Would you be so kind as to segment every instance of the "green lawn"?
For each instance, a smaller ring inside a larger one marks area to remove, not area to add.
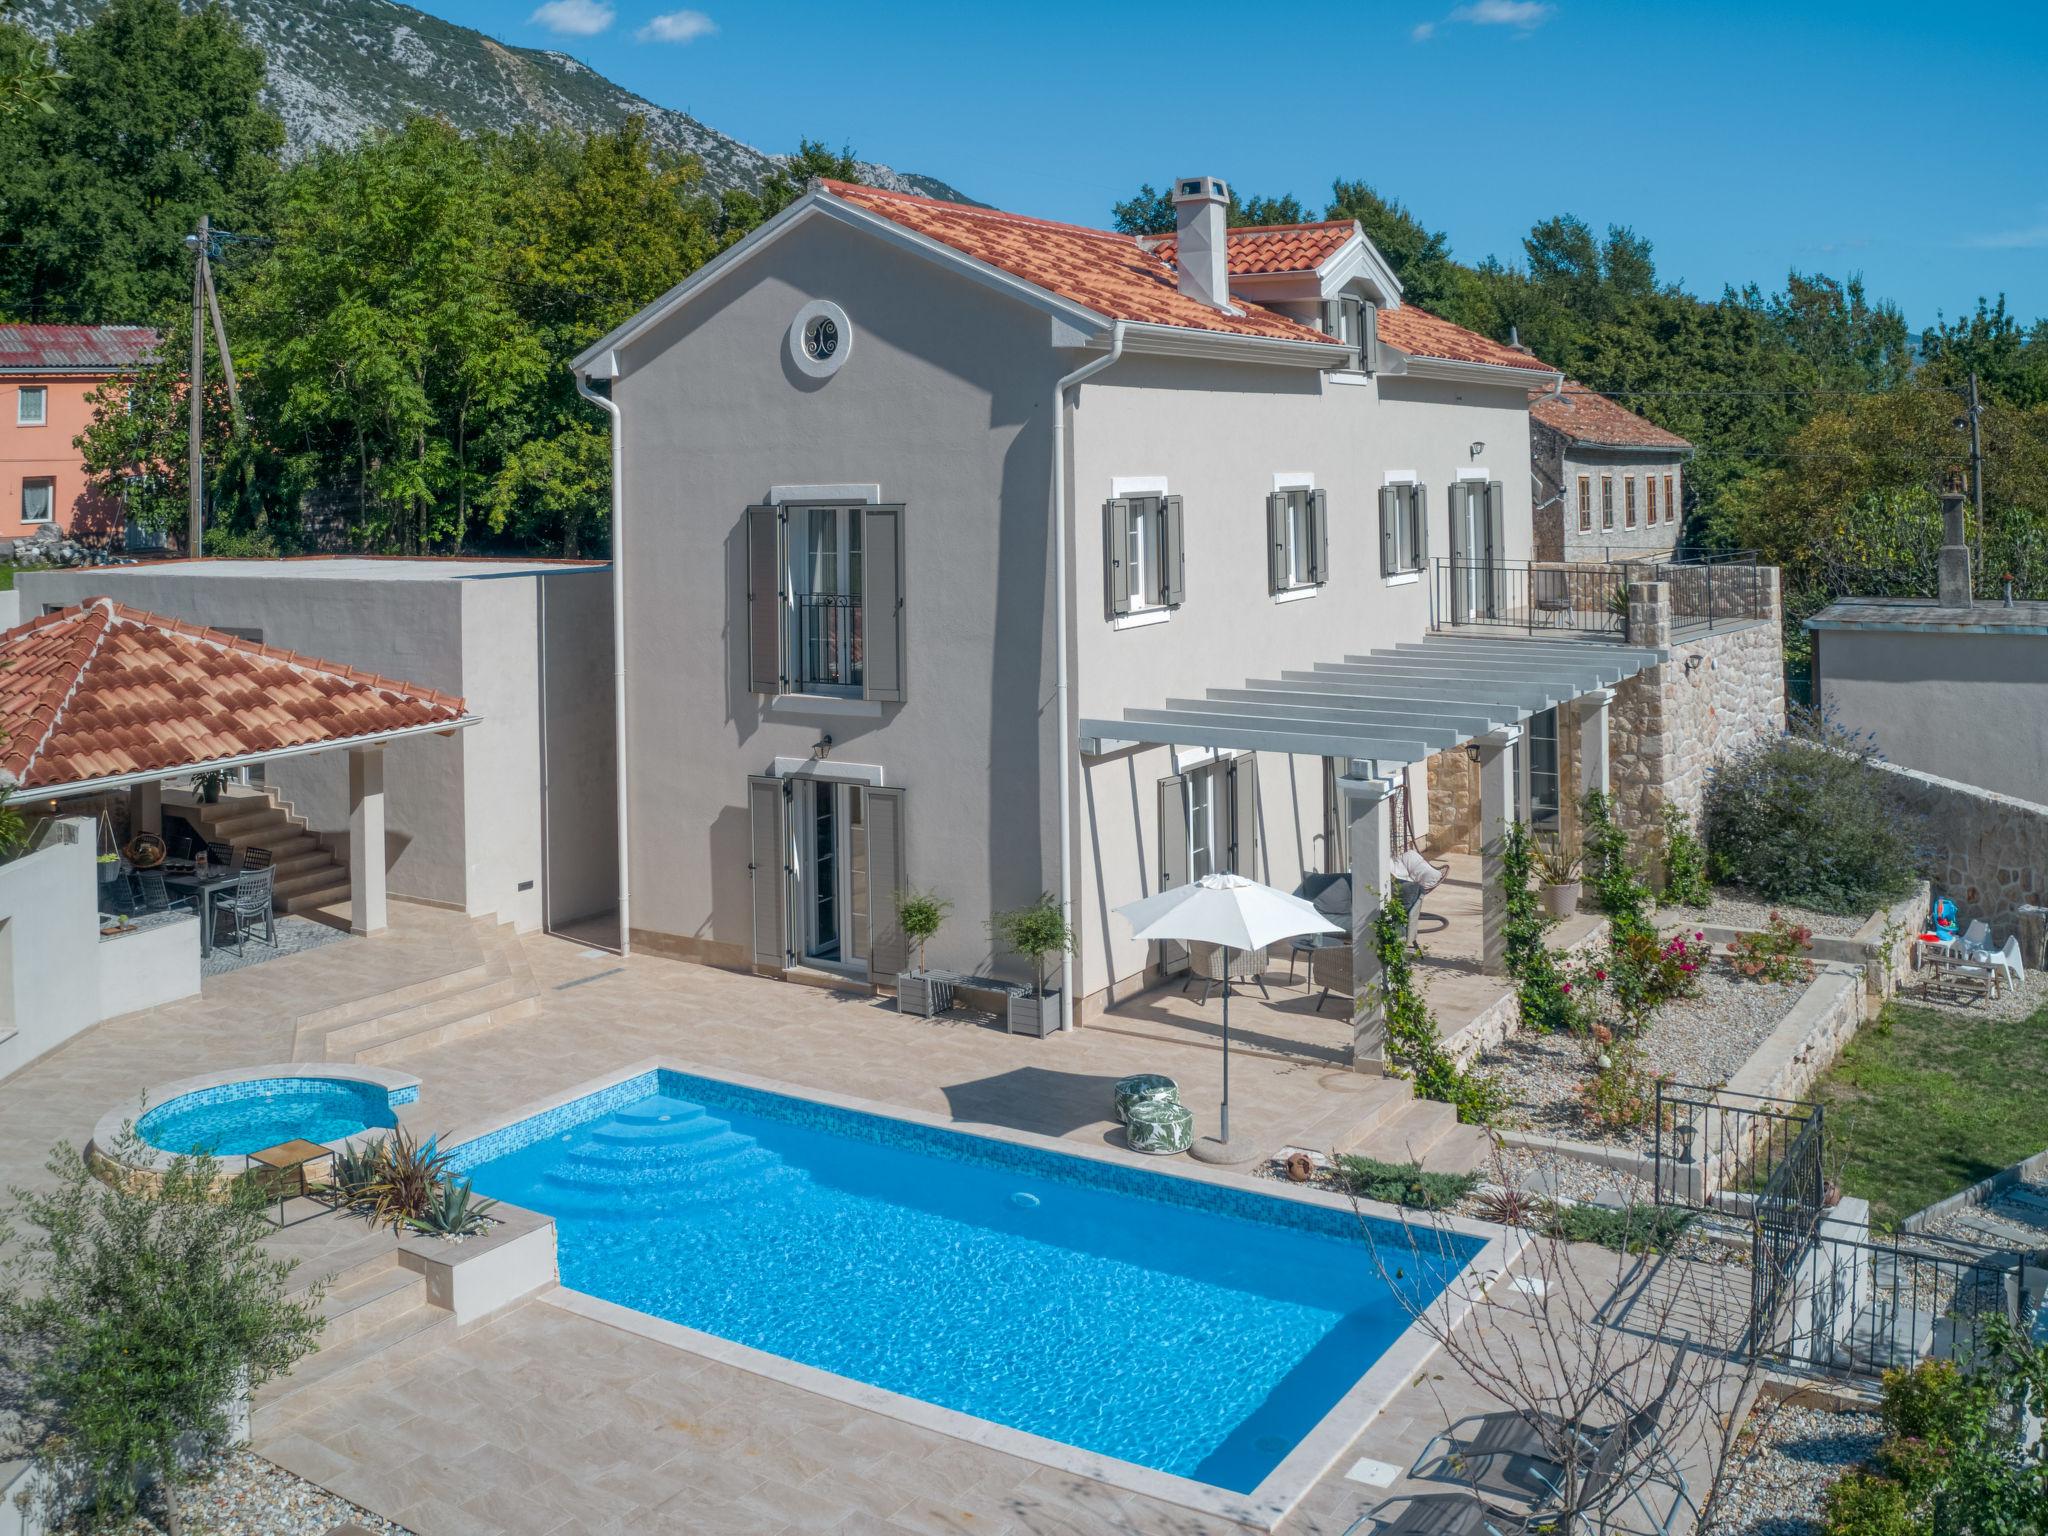
[[[1874,1224],[1890,1230],[1902,1218],[2048,1146],[2048,1007],[2024,1020],[1994,1020],[1893,1004],[1852,1042],[1813,1094],[1826,1104],[1828,1152],[1845,1193],[1870,1199]]]
[[[10,590],[14,587],[16,568],[10,564],[0,562],[0,591]]]

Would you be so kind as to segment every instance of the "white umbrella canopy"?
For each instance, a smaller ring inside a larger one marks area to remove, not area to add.
[[[1346,931],[1308,901],[1232,873],[1218,873],[1172,888],[1116,909],[1132,926],[1136,938],[1143,940],[1212,943],[1239,951],[1263,948],[1278,941],[1311,933],[1337,933]]]
[[[1139,940],[1214,944],[1224,948],[1223,985],[1223,1092],[1219,1119],[1220,1143],[1230,1142],[1229,1051],[1230,950],[1249,951],[1304,934],[1346,932],[1310,902],[1235,874],[1218,872],[1118,908]]]

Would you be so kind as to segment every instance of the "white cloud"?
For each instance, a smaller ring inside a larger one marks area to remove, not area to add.
[[[637,41],[685,44],[716,33],[718,29],[712,18],[699,10],[685,9],[654,16],[636,32]]]
[[[2030,228],[2014,229],[1970,237],[1962,242],[1967,248],[2001,250],[2019,250],[2048,249],[2048,223]]]
[[[1443,24],[1507,27],[1525,34],[1546,22],[1554,12],[1555,6],[1547,0],[1473,0],[1452,9],[1441,23],[1423,22],[1411,28],[1411,42],[1419,43],[1429,41]]]
[[[596,36],[609,28],[616,16],[612,6],[603,0],[547,0],[530,15],[529,21],[558,34],[581,37]]]

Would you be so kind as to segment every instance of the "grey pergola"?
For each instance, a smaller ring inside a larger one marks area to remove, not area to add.
[[[1433,633],[1423,638],[1233,687],[1211,688],[1203,699],[1167,699],[1161,707],[1127,708],[1120,720],[1083,718],[1079,730],[1083,752],[1091,756],[1141,744],[1276,752],[1370,762],[1370,769],[1343,776],[1351,880],[1354,999],[1353,1064],[1370,1070],[1384,1055],[1384,1023],[1376,1002],[1379,967],[1372,932],[1385,896],[1392,843],[1388,801],[1398,770],[1448,749],[1474,744],[1478,761],[1484,968],[1499,971],[1505,952],[1505,904],[1500,881],[1501,830],[1513,813],[1510,750],[1529,716],[1577,702],[1582,788],[1607,788],[1608,706],[1614,686],[1669,659],[1660,649],[1629,646],[1604,637],[1554,638]]]

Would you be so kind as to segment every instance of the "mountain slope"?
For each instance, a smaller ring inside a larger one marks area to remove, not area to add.
[[[391,0],[220,0],[264,50],[268,61],[268,98],[286,124],[290,153],[303,153],[318,143],[349,143],[376,126],[396,126],[409,113],[439,114],[466,132],[549,125],[587,131],[609,127],[635,113],[647,118],[650,136],[663,146],[699,156],[712,189],[753,188],[782,156],[766,154],[677,111],[648,102],[560,52],[505,47],[485,35]],[[98,7],[90,0],[18,0],[12,17],[43,36],[82,25]],[[962,195],[941,181],[868,163],[862,178],[876,185],[953,200]]]

